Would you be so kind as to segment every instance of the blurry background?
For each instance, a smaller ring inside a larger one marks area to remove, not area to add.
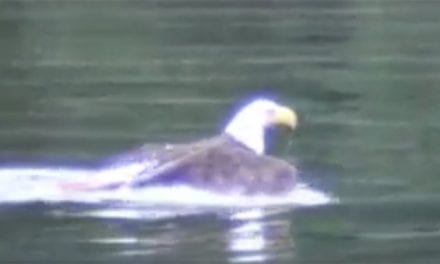
[[[341,207],[313,211],[300,212],[296,224],[299,260],[372,261],[393,261],[427,258],[435,260],[440,254],[433,248],[439,241],[440,216],[435,210],[439,201],[440,107],[440,36],[440,2],[429,0],[403,0],[385,1],[363,0],[238,0],[34,1],[2,0],[0,7],[0,157],[6,160],[92,159],[121,151],[146,142],[175,142],[196,139],[217,133],[230,115],[231,107],[245,98],[263,93],[274,95],[297,110],[300,116],[300,127],[293,137],[293,146],[281,154],[284,158],[297,161],[310,180],[341,198]],[[355,249],[350,253],[332,239],[351,238],[386,230],[394,233],[389,236],[367,244],[348,242]],[[323,247],[319,256],[313,253],[316,246]],[[330,233],[326,245],[322,235]]]

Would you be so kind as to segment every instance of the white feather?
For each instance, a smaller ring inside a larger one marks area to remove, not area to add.
[[[275,109],[279,106],[275,102],[265,99],[257,99],[241,108],[237,114],[232,119],[225,128],[224,132],[260,155],[264,154],[265,150],[264,135],[265,128],[267,125],[267,112]]]

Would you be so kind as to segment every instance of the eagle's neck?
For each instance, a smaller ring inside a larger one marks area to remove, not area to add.
[[[228,124],[224,131],[227,134],[251,150],[260,155],[264,154],[265,150],[264,137],[264,126],[253,120],[239,119],[235,118]]]

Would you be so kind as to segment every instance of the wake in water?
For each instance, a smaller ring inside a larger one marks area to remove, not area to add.
[[[217,207],[246,207],[284,205],[309,206],[326,204],[334,201],[330,195],[300,183],[289,194],[278,196],[258,195],[254,196],[236,195],[224,195],[196,189],[186,186],[158,186],[132,189],[128,188],[121,188],[114,190],[76,191],[69,191],[61,188],[63,182],[68,182],[73,180],[86,181],[98,177],[106,177],[110,180],[117,180],[143,169],[138,163],[125,166],[103,170],[60,167],[8,167],[0,168],[0,203],[22,203],[40,201],[53,203],[60,202],[71,202],[91,204],[113,202],[160,206],[180,206]]]

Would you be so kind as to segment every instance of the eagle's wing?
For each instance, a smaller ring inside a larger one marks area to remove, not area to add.
[[[220,137],[211,138],[194,142],[182,144],[146,144],[142,146],[108,158],[103,163],[102,169],[110,167],[121,167],[136,163],[146,164],[145,169],[151,168],[152,169],[159,167],[169,162],[180,158],[189,154],[194,153],[208,146],[215,144],[219,141]]]
[[[221,136],[185,144],[171,144],[159,145],[147,144],[130,151],[108,158],[102,161],[102,165],[90,179],[86,181],[82,181],[64,182],[59,185],[63,190],[75,190],[73,191],[84,190],[115,189],[127,184],[132,184],[132,182],[144,182],[151,177],[152,178],[166,171],[171,171],[171,167],[179,167],[182,161],[189,159],[201,150],[208,148],[213,145],[218,145],[223,140]]]
[[[144,171],[128,182],[128,186],[136,188],[153,185],[164,185],[181,184],[208,190],[226,193],[242,193],[246,194],[265,193],[276,193],[285,192],[292,189],[295,184],[297,171],[295,167],[284,161],[270,156],[258,155],[235,142],[223,140],[217,140],[197,150],[164,163],[153,170]]]
[[[113,180],[106,178],[106,173],[102,174],[101,180],[89,182],[80,186],[82,190],[111,189],[122,187],[136,188],[159,185],[185,185],[211,191],[223,193],[231,193],[254,194],[259,193],[272,194],[283,193],[292,189],[295,185],[297,171],[294,166],[283,160],[270,156],[256,154],[239,143],[225,137],[220,136],[212,139],[189,144],[178,145],[173,149],[167,149],[154,154],[158,162],[152,166],[147,166],[131,175]],[[143,150],[142,155],[152,155]],[[145,156],[145,163],[149,158]]]
[[[206,167],[206,162],[210,162],[207,154],[215,151],[228,143],[226,139],[220,136],[211,139],[200,141],[190,144],[176,145],[173,151],[165,154],[163,153],[158,153],[159,161],[154,168],[148,168],[132,178],[132,180],[128,182],[128,185],[132,187],[139,187],[147,185],[175,183],[179,181],[185,182],[185,176],[188,172],[188,169],[190,169]]]

